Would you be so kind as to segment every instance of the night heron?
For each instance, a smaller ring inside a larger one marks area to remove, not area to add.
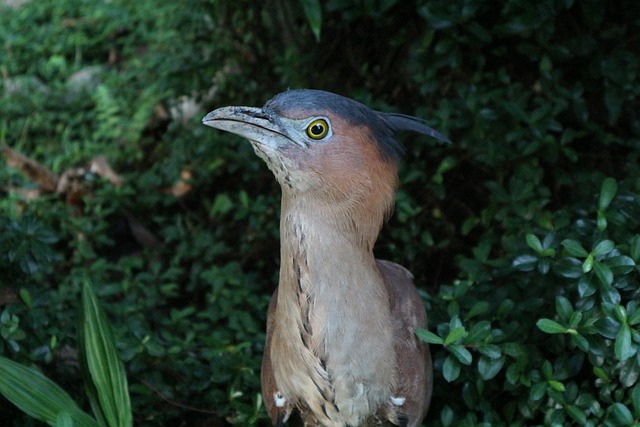
[[[315,90],[290,90],[276,96],[261,108],[231,106],[211,111],[203,120],[203,124],[242,136],[250,141],[257,155],[264,160],[280,184],[282,191],[280,230],[281,258],[279,285],[270,302],[267,324],[267,337],[262,368],[262,388],[264,401],[273,425],[283,425],[295,409],[308,426],[354,426],[388,424],[414,427],[420,424],[429,406],[432,386],[431,359],[427,345],[415,337],[416,328],[426,328],[427,320],[423,303],[413,283],[411,273],[398,264],[374,259],[373,248],[383,222],[392,210],[397,182],[397,165],[404,148],[393,138],[396,131],[408,130],[447,140],[417,118],[398,114],[377,112],[356,101],[328,92]]]

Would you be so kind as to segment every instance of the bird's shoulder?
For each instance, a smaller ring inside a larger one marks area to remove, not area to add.
[[[428,409],[431,397],[432,383],[432,362],[427,344],[418,339],[415,334],[417,329],[423,329],[427,327],[427,317],[424,304],[413,282],[413,276],[406,268],[389,261],[375,260],[384,280],[389,300],[391,319],[394,331],[394,347],[396,352],[398,372],[397,382],[394,392],[394,396],[406,399],[401,407],[386,405],[388,419],[400,421],[401,417],[404,421],[401,425],[415,426],[420,424]]]
[[[393,262],[384,260],[376,260],[376,263],[383,277],[386,287],[393,317],[411,323],[411,326],[422,328],[426,323],[426,315],[423,302],[414,284],[414,277],[411,272],[402,266]]]

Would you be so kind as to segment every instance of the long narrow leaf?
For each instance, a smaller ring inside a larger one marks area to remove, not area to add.
[[[60,418],[70,417],[76,427],[98,427],[98,423],[86,413],[81,410],[67,393],[53,382],[36,370],[22,365],[0,356],[0,393],[29,416],[53,426],[58,425]]]
[[[83,301],[83,339],[85,347],[83,353],[103,416],[109,427],[130,427],[132,423],[131,407],[125,371],[116,349],[114,336],[104,313],[99,306],[90,282],[85,280],[82,297]]]
[[[103,413],[98,396],[97,390],[92,379],[87,360],[86,353],[85,329],[84,325],[86,324],[85,315],[86,310],[82,310],[78,318],[78,325],[77,329],[78,333],[78,341],[79,361],[83,379],[85,392],[88,397],[93,414],[101,427],[108,427],[108,424]]]
[[[56,419],[55,427],[74,427],[74,423],[72,418],[70,414],[67,411],[59,413]]]
[[[315,37],[316,41],[320,42],[320,37],[322,22],[322,14],[321,3],[317,0],[300,0],[302,5],[309,25]]]

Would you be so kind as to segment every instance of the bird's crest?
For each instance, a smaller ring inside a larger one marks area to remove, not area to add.
[[[370,129],[377,143],[381,153],[385,158],[397,161],[401,158],[405,151],[404,147],[394,138],[395,133],[401,131],[411,131],[432,137],[444,142],[450,142],[446,137],[428,126],[424,120],[416,117],[395,113],[388,113],[375,111],[363,104],[346,97],[329,92],[318,90],[301,89],[297,90],[290,90],[279,94],[265,104],[264,108],[272,110],[281,115],[286,115],[289,109],[299,109],[311,111],[329,111],[356,126],[364,125]]]

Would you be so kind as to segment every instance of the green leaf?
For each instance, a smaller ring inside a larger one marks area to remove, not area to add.
[[[600,195],[598,207],[599,210],[603,210],[607,209],[611,202],[614,198],[616,194],[617,190],[617,184],[614,178],[606,178],[603,182]]]
[[[457,319],[459,323],[459,318],[458,318],[460,311],[460,307],[458,302],[454,300],[449,302],[447,306],[447,314],[453,318],[452,323],[456,323],[453,319]],[[453,324],[451,324],[449,328],[453,329],[456,327],[458,327]]]
[[[468,235],[479,223],[480,225],[480,220],[476,217],[469,217],[468,219],[463,222],[461,229],[461,234],[464,236]]]
[[[559,275],[566,278],[580,278],[583,274],[583,264],[578,258],[572,257],[563,257],[556,263],[554,267],[554,271]]]
[[[478,362],[478,371],[482,379],[489,380],[495,377],[500,371],[505,363],[506,357],[503,356],[499,358],[495,359],[490,358],[485,356],[481,356]]]
[[[581,246],[579,242],[570,239],[566,239],[561,242],[561,244],[565,249],[571,256],[583,258],[589,255],[588,251]]]
[[[492,359],[496,359],[502,356],[502,351],[500,347],[496,345],[490,344],[486,345],[483,345],[479,347],[478,346],[478,351],[483,355],[488,357]]]
[[[489,335],[491,331],[491,325],[489,321],[480,321],[472,326],[467,337],[465,337],[465,342],[472,344],[479,344],[483,342]]]
[[[585,425],[587,421],[587,417],[584,411],[578,407],[573,405],[566,405],[565,408],[567,412],[571,417],[572,418],[581,425]]]
[[[512,299],[507,298],[502,301],[495,312],[496,318],[500,318],[506,316],[511,313],[516,305]],[[488,328],[490,331],[490,322],[486,321]],[[482,321],[478,323],[483,323]],[[472,326],[472,331],[474,329]]]
[[[88,389],[95,389],[95,401],[91,401],[94,411],[98,409],[110,427],[131,427],[132,421],[131,406],[124,367],[115,348],[115,340],[109,324],[104,313],[99,306],[90,282],[85,278],[82,295],[82,341],[81,356],[90,374],[91,385]]]
[[[625,309],[622,305],[614,305],[612,309],[613,313],[618,321],[618,322],[623,323],[627,323],[627,313]]]
[[[59,413],[56,419],[55,426],[58,427],[73,427],[74,425],[73,420],[71,416],[68,412],[64,411]]]
[[[546,392],[548,384],[545,382],[541,382],[533,385],[530,390],[530,396],[531,400],[535,401],[539,400],[543,398]]]
[[[459,362],[456,358],[450,355],[445,359],[443,366],[443,376],[447,382],[452,382],[456,380],[460,375],[461,367]]]
[[[468,333],[465,329],[464,326],[460,326],[451,330],[445,339],[444,343],[445,347],[456,342],[464,338],[468,335]]]
[[[440,345],[444,344],[444,340],[440,337],[434,333],[431,332],[425,329],[417,329],[415,333],[416,333],[416,336],[422,340],[428,343],[433,344],[440,344]]]
[[[620,323],[616,321],[610,317],[604,317],[599,319],[595,324],[598,333],[605,337],[609,339],[614,339],[617,335],[620,328]]]
[[[454,413],[452,409],[448,406],[445,405],[441,411],[440,417],[442,425],[444,426],[448,426],[452,425],[454,417]]]
[[[594,259],[593,255],[589,254],[586,258],[583,263],[582,268],[583,273],[588,273],[593,269]]]
[[[616,337],[615,342],[615,353],[617,360],[624,361],[635,354],[635,352],[632,346],[631,335],[630,327],[626,324],[621,324],[621,326]]]
[[[572,329],[576,329],[582,320],[583,318],[583,313],[580,311],[576,311],[572,313],[570,318],[569,319],[569,327]]]
[[[639,262],[640,260],[640,235],[636,234],[631,240],[630,245],[630,251],[629,253],[631,257],[635,262]]]
[[[521,271],[533,271],[536,267],[538,260],[537,256],[529,255],[522,255],[515,258],[512,263],[513,267]]]
[[[544,249],[540,254],[541,256],[546,257],[551,257],[555,256],[556,252],[556,250],[552,248],[546,248],[548,249]]]
[[[465,405],[469,408],[472,408],[477,406],[479,402],[477,389],[483,387],[481,386],[477,387],[476,385],[466,380],[462,388],[462,392],[460,396]]]
[[[599,242],[595,247],[592,252],[592,255],[597,258],[604,256],[608,254],[615,249],[615,244],[613,241],[609,240],[606,240]]]
[[[580,277],[578,284],[578,288],[579,294],[581,298],[587,297],[593,295],[597,290],[597,283],[595,279],[594,279],[592,275],[584,275]]]
[[[27,289],[23,288],[21,288],[19,292],[20,297],[25,305],[28,307],[26,308],[31,308],[32,304],[32,298],[30,293]]]
[[[636,359],[634,356],[636,352],[636,348],[634,347],[632,357],[626,360],[626,362],[622,363],[619,372],[619,381],[621,386],[625,388],[629,388],[635,384],[640,376],[640,366],[638,366]]]
[[[7,399],[29,416],[53,426],[57,426],[59,414],[65,412],[70,416],[77,427],[98,427],[98,422],[82,411],[66,392],[53,382],[36,370],[22,365],[0,356],[0,393]]]
[[[556,311],[560,316],[563,320],[568,321],[574,312],[571,304],[567,298],[563,296],[557,296],[556,299]]]
[[[602,303],[619,304],[621,301],[621,296],[617,289],[612,285],[601,284],[601,286],[599,287],[601,298]]]
[[[633,417],[630,410],[622,403],[614,403],[611,409],[611,413],[614,419],[618,422],[620,426],[629,426],[633,424]]]
[[[526,361],[528,358],[528,354],[526,348],[522,344],[518,343],[506,343],[501,346],[504,353],[520,361]]]
[[[600,210],[597,213],[597,226],[598,230],[603,231],[607,228],[608,224],[608,222],[604,211]]]
[[[319,0],[300,0],[308,23],[315,37],[316,41],[320,41],[321,30],[322,22],[322,15],[321,4]]]
[[[564,392],[565,390],[565,386],[560,382],[556,380],[548,380],[547,382],[551,388],[559,392]]]
[[[505,374],[508,382],[513,385],[517,384],[520,377],[520,370],[517,364],[513,362],[507,369]]]
[[[451,331],[458,328],[463,328],[461,319],[456,315],[453,315],[449,323],[450,332]],[[457,302],[453,301],[457,306]],[[459,311],[459,308],[455,310],[455,311]],[[464,295],[464,294],[465,293],[461,294]]]
[[[556,322],[550,319],[542,318],[537,321],[536,324],[537,327],[544,332],[550,334],[558,334],[567,332],[567,328]]]
[[[488,311],[490,306],[489,302],[485,301],[480,301],[476,303],[475,303],[468,312],[466,318],[467,320],[472,319],[472,318],[485,313]]]
[[[545,275],[549,272],[551,265],[549,260],[547,259],[540,259],[537,266],[538,271],[542,274]]]
[[[227,213],[234,209],[234,203],[231,198],[227,193],[218,193],[215,198],[213,203],[210,208],[210,214],[213,218]]]
[[[608,266],[600,262],[596,261],[593,265],[593,269],[596,275],[602,284],[608,286],[612,285],[613,281],[613,274]]]
[[[460,345],[453,345],[448,347],[448,349],[462,364],[466,365],[470,365],[472,361],[472,356],[470,352],[464,347]]]
[[[638,324],[639,322],[640,324],[640,307],[635,307],[634,309],[630,309],[628,313],[628,318],[627,320],[629,325],[633,326]]]
[[[631,392],[631,395],[632,403],[636,417],[637,419],[640,415],[640,383],[634,386]]]
[[[543,247],[541,242],[539,238],[535,235],[529,232],[526,236],[526,241],[528,246],[537,253],[539,254],[543,251]]]
[[[590,347],[589,342],[585,337],[579,334],[575,334],[571,335],[572,340],[576,345],[579,349],[586,353],[587,352],[588,352]]]
[[[636,264],[631,257],[621,255],[620,256],[616,256],[606,260],[605,264],[609,267],[614,274],[625,275],[635,270]]]
[[[596,366],[594,367],[593,368],[593,373],[599,378],[603,380],[608,383],[612,381],[606,370],[601,367]]]

